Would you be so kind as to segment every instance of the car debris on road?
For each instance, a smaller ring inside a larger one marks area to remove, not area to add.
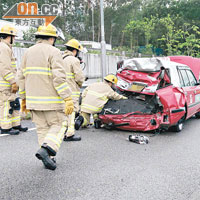
[[[132,142],[139,144],[148,144],[149,142],[149,138],[147,136],[139,135],[129,135],[128,139],[131,143]]]

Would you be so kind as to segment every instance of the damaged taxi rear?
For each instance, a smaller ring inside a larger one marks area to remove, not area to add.
[[[102,124],[107,128],[116,128],[126,130],[141,131],[166,130],[170,127],[173,127],[175,131],[181,131],[183,127],[183,121],[196,114],[198,118],[200,109],[200,87],[196,79],[191,70],[188,66],[163,59],[153,58],[136,58],[134,59],[128,59],[121,62],[117,72],[118,81],[117,86],[117,91],[121,94],[128,97],[128,99],[115,101],[113,100],[109,100],[99,115]]]

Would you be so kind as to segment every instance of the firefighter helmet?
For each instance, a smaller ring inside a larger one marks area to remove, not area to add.
[[[16,36],[17,32],[17,31],[14,27],[9,25],[8,23],[7,25],[5,25],[1,28],[0,33],[0,34],[4,34],[14,36]]]
[[[72,39],[68,41],[65,45],[66,46],[71,47],[79,51],[82,51],[83,49],[83,47],[78,40],[74,39]]]
[[[45,26],[43,25],[38,27],[38,29],[36,33],[35,34],[35,35],[42,36],[46,36],[55,37],[57,38],[58,36],[56,27],[51,24],[47,25],[49,26]]]
[[[117,78],[115,75],[111,74],[110,74],[106,76],[105,75],[104,80],[106,80],[114,84],[117,84],[118,79]]]

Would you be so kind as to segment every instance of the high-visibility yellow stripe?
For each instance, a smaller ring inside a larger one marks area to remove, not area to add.
[[[49,140],[56,144],[59,148],[60,147],[60,143],[61,145],[59,138],[54,135],[50,134],[47,134],[45,138],[45,140]]]
[[[7,120],[8,107],[8,103],[7,100],[4,104],[4,108],[3,117],[4,120]]]
[[[25,90],[21,91],[23,90],[19,90],[19,94],[25,94],[26,93]]]
[[[14,78],[14,74],[12,72],[10,73],[5,76],[4,75],[4,79],[8,81],[9,80],[13,78]]]
[[[20,121],[20,116],[9,118],[8,119],[9,109],[9,103],[7,100],[4,104],[4,110],[3,119],[0,120],[1,122],[1,124],[10,124],[11,123]]]
[[[1,121],[2,124],[9,124],[15,122],[19,122],[21,120],[20,116],[18,117],[16,117],[8,119],[7,120],[3,119]]]
[[[74,73],[66,73],[66,75],[69,75],[74,76]]]
[[[14,61],[11,62],[11,67],[17,68],[16,67],[16,62]]]
[[[98,111],[96,112],[101,111],[102,108],[97,107],[89,105],[90,104],[82,104],[81,107],[84,108],[85,108],[92,111]]]
[[[75,97],[79,97],[81,95],[73,95],[73,94],[70,96]]]
[[[64,101],[60,102],[62,101],[55,101],[57,100],[51,101],[45,101],[35,100],[37,101],[29,100],[27,98],[27,103],[40,104],[46,104],[59,103],[64,103]]]
[[[21,120],[20,116],[18,117],[16,117],[12,118],[12,122],[16,122]]]
[[[11,87],[11,84],[9,82],[5,81],[0,81],[0,86],[5,87]]]
[[[35,70],[33,69],[43,70],[51,72],[51,68],[43,67],[25,67],[27,68],[23,69],[23,71],[30,70],[28,69],[33,70],[31,69]]]
[[[58,93],[59,94],[64,91],[70,88],[68,86],[61,89],[62,90],[57,91]]]
[[[80,92],[72,92],[72,94],[80,94]]]
[[[74,127],[75,123],[74,118],[75,120],[75,113],[74,111],[71,115],[70,126],[68,126],[67,134],[68,133],[73,134],[75,131]]]
[[[44,72],[32,71],[28,71],[23,74],[25,76],[28,74],[37,75],[35,74],[40,75],[47,75],[52,76],[52,73]]]
[[[45,104],[58,103],[64,103],[64,100],[60,97],[44,97],[38,96],[40,97],[34,96],[28,96],[26,97],[27,103],[41,104]]]
[[[46,99],[48,100],[49,99],[55,99],[56,100],[57,99],[62,100],[62,98],[61,97],[49,96],[27,96],[27,98],[38,99],[38,98],[41,99],[47,100]]]
[[[75,78],[74,73],[66,73],[66,77],[69,78]]]
[[[89,89],[87,93],[94,96],[100,97],[100,99],[101,99],[105,101],[109,100],[108,99],[106,96],[102,96],[102,95],[94,91],[90,90]]]
[[[87,126],[89,123],[86,117],[84,116],[83,115],[84,120],[82,126],[83,127]]]
[[[65,90],[66,90],[70,87],[66,84],[68,83],[62,83],[62,84],[56,87],[56,89],[59,94]]]
[[[75,97],[79,97],[80,96],[80,92],[72,92],[72,95],[70,96]]]
[[[51,76],[52,74],[52,73],[50,68],[38,67],[27,67],[23,70],[23,74],[24,76],[28,74],[34,74],[47,75]]]
[[[60,141],[60,143],[61,145],[64,135],[67,125],[67,121],[64,121],[62,124],[62,126],[58,134],[58,137]]]

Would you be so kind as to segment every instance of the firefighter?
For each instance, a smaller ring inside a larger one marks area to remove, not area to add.
[[[56,28],[50,24],[47,26],[40,26],[35,34],[36,39],[38,39],[37,43],[28,49],[25,53],[22,62],[19,75],[19,80],[20,96],[22,99],[22,111],[30,110],[32,117],[32,119],[36,126],[40,148],[35,155],[40,160],[41,160],[46,168],[52,170],[56,170],[56,163],[54,158],[59,149],[63,139],[66,128],[66,115],[70,115],[73,111],[73,103],[71,95],[71,91],[66,81],[66,74],[63,67],[64,64],[60,50],[54,47],[57,36],[58,37]]]
[[[27,131],[28,129],[27,127],[23,128],[20,124],[21,119],[20,118],[20,106],[19,97],[18,99],[16,93],[18,90],[18,86],[16,83],[16,65],[12,50],[12,45],[14,42],[15,37],[17,32],[15,28],[9,25],[6,25],[1,28],[0,33],[0,68],[0,120],[1,134],[6,134],[15,135],[19,134],[19,131]]]
[[[92,84],[87,87],[84,91],[82,95],[81,112],[81,114],[77,119],[75,123],[75,129],[77,130],[82,126],[86,127],[90,122],[90,115],[93,114],[93,117],[96,114],[100,113],[102,109],[109,99],[118,100],[122,99],[126,99],[128,98],[124,96],[119,94],[112,89],[113,87],[117,82],[118,81],[116,76],[112,74],[108,74],[110,75],[105,76],[103,82],[95,83]]]
[[[82,137],[75,135],[75,131],[74,126],[75,116],[79,111],[79,105],[80,89],[85,79],[85,77],[81,68],[80,64],[80,60],[78,58],[79,54],[80,53],[78,52],[83,50],[83,46],[79,43],[79,41],[75,39],[70,39],[65,45],[67,50],[65,51],[63,56],[64,62],[64,68],[66,72],[67,80],[67,82],[72,91],[72,97],[74,104],[74,112],[68,118],[68,126],[66,134],[64,138],[64,141],[80,141]]]

